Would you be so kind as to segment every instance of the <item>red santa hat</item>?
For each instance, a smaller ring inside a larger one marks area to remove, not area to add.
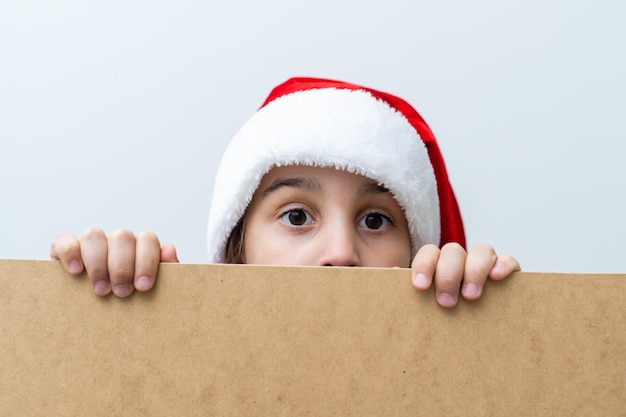
[[[403,99],[384,92],[345,82],[314,78],[292,78],[274,88],[259,110],[238,131],[226,149],[216,176],[208,227],[208,241],[209,263],[225,263],[225,248],[231,232],[243,216],[263,176],[274,166],[299,165],[332,167],[368,177],[386,186],[403,209],[409,226],[413,255],[424,244],[430,243],[440,246],[449,242],[457,242],[465,246],[464,229],[458,206],[448,178],[444,162],[433,133],[415,109]]]

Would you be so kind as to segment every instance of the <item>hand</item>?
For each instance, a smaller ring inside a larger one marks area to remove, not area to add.
[[[426,245],[419,249],[412,263],[412,283],[419,290],[429,289],[434,280],[436,300],[442,307],[451,308],[457,305],[459,294],[468,300],[477,300],[481,295],[487,278],[495,280],[500,280],[521,269],[517,259],[507,255],[497,255],[494,249],[490,246],[485,244],[477,245],[468,254],[458,243],[448,243],[440,249],[434,245]]]
[[[112,291],[117,297],[125,297],[131,294],[135,289],[141,292],[149,291],[153,287],[160,262],[178,262],[175,246],[169,244],[162,247],[156,235],[150,232],[143,232],[136,235],[127,230],[118,230],[107,236],[102,230],[95,228],[87,229],[79,239],[69,233],[62,234],[55,239],[51,245],[50,254],[51,259],[60,260],[68,272],[76,276],[86,270],[94,293],[101,296],[107,295]]]

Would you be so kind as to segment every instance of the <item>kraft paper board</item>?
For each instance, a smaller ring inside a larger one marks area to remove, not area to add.
[[[480,302],[463,302],[451,311],[436,306],[432,292],[418,293],[410,286],[410,270],[162,264],[155,290],[123,299],[94,296],[85,277],[71,277],[57,261],[0,260],[0,416],[408,416],[626,416],[626,275],[596,275],[519,273],[500,283],[490,282]]]

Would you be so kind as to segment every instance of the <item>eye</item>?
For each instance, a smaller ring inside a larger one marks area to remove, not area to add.
[[[301,209],[293,209],[288,211],[281,216],[281,220],[286,223],[293,226],[302,226],[307,225],[312,223],[312,219],[310,215],[305,211]]]
[[[369,213],[360,220],[359,225],[367,229],[376,230],[382,229],[387,227],[392,224],[390,218],[380,213]]]

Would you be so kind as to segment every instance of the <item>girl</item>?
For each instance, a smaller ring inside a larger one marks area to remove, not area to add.
[[[437,302],[444,307],[456,306],[459,294],[470,301],[479,298],[487,278],[501,279],[520,269],[518,262],[510,256],[498,256],[490,245],[479,245],[467,254],[461,216],[434,136],[420,115],[404,100],[389,94],[349,83],[315,78],[293,78],[276,87],[261,107],[233,138],[223,157],[216,179],[208,227],[209,262],[296,265],[383,267],[411,267],[413,285],[420,290],[428,289],[434,283]],[[161,246],[155,234],[145,232],[135,235],[125,229],[106,236],[100,229],[89,229],[80,238],[63,233],[51,245],[51,258],[60,260],[70,273],[79,275],[85,268],[95,294],[125,297],[135,290],[148,292],[154,284],[159,262],[178,262],[176,251],[173,245]]]

